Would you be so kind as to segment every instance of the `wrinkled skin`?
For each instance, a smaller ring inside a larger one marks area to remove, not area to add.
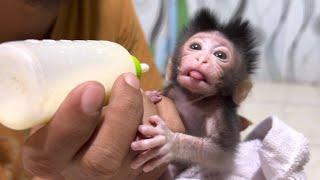
[[[148,172],[161,165],[165,163],[169,163],[174,158],[175,154],[174,150],[178,148],[175,146],[176,136],[177,134],[172,132],[167,126],[163,120],[158,116],[151,116],[148,121],[154,126],[148,125],[140,125],[138,129],[140,133],[147,137],[152,137],[152,138],[134,142],[131,144],[131,148],[135,151],[141,150],[146,152],[142,153],[132,162],[131,167],[135,169],[139,167],[144,164],[143,171]]]
[[[216,88],[217,84],[222,83],[221,79],[224,75],[226,73],[231,70],[235,63],[235,54],[234,49],[232,44],[228,41],[218,32],[202,32],[194,35],[182,46],[181,51],[181,60],[177,80],[181,86],[185,87],[185,88],[194,93],[205,95],[214,93],[218,90]]]

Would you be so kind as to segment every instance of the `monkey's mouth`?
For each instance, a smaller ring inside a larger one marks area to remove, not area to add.
[[[186,74],[193,79],[198,81],[202,81],[206,82],[206,79],[204,74],[199,71],[195,70],[191,70]]]

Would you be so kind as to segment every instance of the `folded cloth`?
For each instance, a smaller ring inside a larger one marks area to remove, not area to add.
[[[275,116],[271,116],[258,124],[256,128],[249,134],[245,140],[238,145],[237,152],[235,158],[235,163],[231,174],[229,174],[227,179],[232,180],[238,180],[242,179],[247,180],[285,180],[294,179],[300,180],[307,179],[305,174],[302,169],[309,160],[309,148],[307,139],[300,133],[291,128]],[[178,180],[187,179],[201,179],[201,175],[199,173],[200,167],[191,167],[179,175]]]

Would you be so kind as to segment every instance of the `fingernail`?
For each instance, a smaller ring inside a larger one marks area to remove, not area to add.
[[[143,171],[146,173],[151,171],[153,169],[151,169],[147,167],[142,169],[144,170]]]
[[[137,169],[138,168],[136,164],[132,164],[130,165],[132,169]]]
[[[126,75],[125,73],[125,80],[127,83],[128,84],[136,89],[139,89],[140,87],[140,83],[136,76],[131,73],[127,73]]]
[[[139,125],[138,128],[139,131],[144,131],[145,129],[145,127],[141,125]]]
[[[131,145],[132,150],[135,150],[137,148],[137,144],[134,142],[132,142]]]
[[[105,96],[104,90],[101,86],[93,84],[86,86],[82,95],[81,100],[82,101],[81,103],[83,111],[87,114],[90,114],[98,112],[102,107],[104,100],[104,94]]]

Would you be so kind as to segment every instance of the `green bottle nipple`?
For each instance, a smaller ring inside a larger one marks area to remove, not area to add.
[[[135,65],[136,69],[136,74],[139,79],[141,78],[142,73],[149,71],[149,67],[148,65],[144,63],[140,63],[140,61],[134,56],[132,56],[132,59]]]

